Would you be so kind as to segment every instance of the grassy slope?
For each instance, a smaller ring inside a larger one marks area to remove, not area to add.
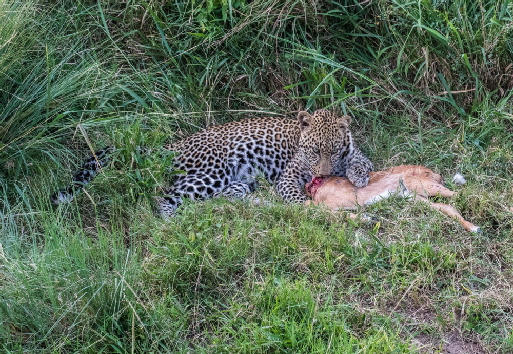
[[[355,3],[257,0],[253,1],[157,2],[78,1],[74,8],[57,2],[0,0],[0,165],[0,349],[9,352],[44,350],[51,352],[140,352],[161,351],[222,352],[405,353],[453,350],[507,353],[513,351],[512,284],[512,208],[513,202],[511,122],[512,7],[507,1],[418,3],[380,1]],[[369,210],[382,218],[380,225],[356,225],[321,210],[282,205],[268,185],[258,193],[276,202],[269,206],[219,200],[187,204],[180,215],[166,224],[154,216],[149,199],[169,176],[163,171],[171,156],[144,157],[135,149],[140,145],[155,147],[204,126],[253,114],[294,114],[296,110],[328,107],[355,117],[354,128],[359,144],[379,169],[403,163],[423,164],[448,176],[459,169],[469,180],[453,202],[466,218],[483,227],[484,234],[469,235],[457,223],[419,205],[392,198]],[[110,143],[120,147],[111,166],[72,205],[52,208],[47,196],[67,179],[87,150]]]

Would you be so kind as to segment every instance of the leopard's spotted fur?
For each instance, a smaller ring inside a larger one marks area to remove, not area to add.
[[[297,120],[273,117],[252,118],[210,127],[170,145],[168,148],[179,153],[173,168],[186,171],[187,175],[179,175],[163,197],[158,197],[158,206],[161,216],[171,216],[182,202],[182,198],[203,199],[217,195],[224,195],[230,197],[241,197],[254,190],[256,174],[262,173],[269,182],[276,183],[277,192],[288,202],[301,202],[307,199],[302,188],[314,176],[347,176],[356,187],[366,186],[369,180],[368,172],[372,170],[372,164],[355,145],[349,127],[351,119],[347,116],[339,117],[327,110],[317,110],[311,115],[306,112],[300,112]],[[98,169],[98,161],[101,165],[104,160],[93,159],[85,163],[88,178],[83,178],[84,171],[76,173],[74,184],[53,196],[54,202],[72,199],[74,188],[80,188],[94,177]]]

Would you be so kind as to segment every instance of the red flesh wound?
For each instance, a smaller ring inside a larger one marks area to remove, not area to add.
[[[307,183],[305,187],[306,189],[307,195],[309,195],[313,198],[314,198],[318,188],[324,183],[325,178],[323,177],[313,177],[311,181],[312,182]]]

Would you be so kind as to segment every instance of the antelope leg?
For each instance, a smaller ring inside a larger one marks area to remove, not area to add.
[[[475,233],[480,231],[480,228],[470,222],[465,220],[457,210],[457,209],[450,205],[441,203],[435,203],[431,202],[426,198],[421,196],[417,196],[416,199],[425,202],[433,208],[447,215],[452,218],[456,219],[467,231]]]

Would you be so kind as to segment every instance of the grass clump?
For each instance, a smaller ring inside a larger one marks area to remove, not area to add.
[[[38,351],[58,352],[325,353],[410,353],[443,352],[507,353],[513,350],[511,304],[513,184],[510,179],[512,169],[511,52],[512,5],[509,1],[349,2],[287,0],[146,2],[80,1],[76,3],[60,2],[0,0],[0,309],[0,349],[5,352]],[[161,146],[207,126],[251,115],[277,114],[294,116],[298,110],[326,107],[353,117],[352,129],[359,145],[379,170],[401,164],[422,164],[449,178],[455,171],[462,172],[469,182],[464,187],[448,186],[459,192],[453,203],[465,218],[482,227],[483,234],[469,235],[455,222],[421,205],[398,199],[384,201],[367,210],[381,218],[380,225],[361,225],[316,208],[283,205],[265,183],[258,197],[274,202],[269,206],[215,199],[200,203],[187,202],[178,216],[166,223],[154,216],[151,199],[174,174],[167,170],[173,154],[163,154]],[[70,205],[51,207],[48,195],[67,182],[83,157],[106,145],[117,146],[109,167]]]

